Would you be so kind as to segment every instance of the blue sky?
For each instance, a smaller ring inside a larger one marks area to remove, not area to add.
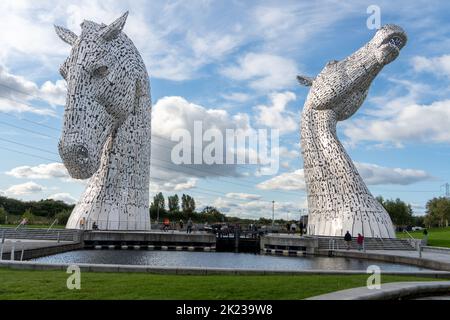
[[[74,202],[84,189],[85,182],[71,179],[62,165],[57,150],[65,99],[65,84],[57,71],[71,49],[55,35],[52,24],[62,25],[78,33],[83,19],[109,23],[128,10],[130,14],[124,32],[132,39],[144,58],[150,74],[153,105],[153,155],[151,173],[151,195],[160,190],[166,195],[188,193],[194,195],[200,208],[211,204],[228,214],[244,217],[271,217],[271,200],[276,201],[276,217],[298,217],[299,210],[307,208],[299,144],[300,115],[308,89],[297,85],[296,74],[315,76],[329,60],[344,58],[369,41],[376,31],[367,29],[367,7],[373,3],[381,8],[381,24],[396,23],[406,30],[409,40],[396,61],[384,68],[373,84],[366,101],[356,115],[338,125],[338,133],[373,194],[389,198],[400,198],[411,204],[416,214],[423,214],[426,200],[443,194],[442,184],[450,181],[449,159],[450,155],[450,39],[449,4],[445,1],[342,1],[182,1],[4,1],[0,3],[0,26],[3,31],[0,39],[0,192],[8,196],[29,200],[51,198]],[[191,130],[193,120],[203,120],[206,127],[280,129],[280,171],[273,175],[260,175],[254,166],[219,166],[188,169],[169,165],[170,133],[179,127]]]

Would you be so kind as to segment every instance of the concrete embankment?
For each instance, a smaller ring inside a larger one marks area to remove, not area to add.
[[[415,251],[399,251],[387,250],[367,251],[341,250],[336,250],[331,252],[328,250],[320,250],[318,254],[323,255],[341,257],[346,257],[350,258],[363,259],[393,263],[413,265],[429,269],[446,271],[450,271],[450,254],[445,253],[425,252],[420,253]]]
[[[156,274],[202,275],[295,275],[367,275],[366,270],[299,270],[295,271],[275,270],[244,269],[224,268],[188,268],[166,267],[154,267],[142,265],[95,264],[77,263],[81,271],[88,272],[132,272]],[[0,261],[0,267],[24,270],[57,270],[66,271],[71,264],[65,263],[50,264],[27,261]],[[450,272],[440,271],[387,271],[381,274],[385,275],[410,276],[450,279]]]
[[[371,289],[364,287],[350,289],[338,291],[318,296],[312,297],[306,300],[389,300],[410,299],[423,296],[436,295],[443,295],[450,294],[450,281],[432,281],[428,282],[399,282],[382,284],[380,289]]]

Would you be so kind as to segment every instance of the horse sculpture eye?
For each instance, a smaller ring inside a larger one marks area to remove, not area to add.
[[[96,69],[95,69],[93,73],[95,77],[99,77],[100,78],[104,77],[108,75],[109,71],[107,66],[102,66]]]

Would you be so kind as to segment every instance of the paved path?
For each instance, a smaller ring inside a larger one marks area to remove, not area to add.
[[[405,257],[416,258],[420,259],[419,252],[417,251],[411,251],[391,250],[366,250],[365,253],[374,254],[380,254],[392,256],[398,256]],[[423,252],[422,253],[422,259],[427,259],[435,261],[450,263],[450,253]],[[365,251],[351,250],[336,250],[342,252],[352,252],[361,253]]]
[[[380,289],[370,289],[366,287],[362,287],[338,291],[322,295],[309,298],[308,300],[393,300],[405,298],[424,294],[436,297],[440,297],[440,293],[444,296],[450,292],[450,281],[431,281],[427,282],[398,282],[382,284]]]
[[[9,253],[15,243],[15,252],[18,252],[22,250],[22,248],[25,250],[33,249],[50,247],[57,246],[74,243],[75,242],[69,241],[60,241],[59,243],[55,240],[43,240],[15,239],[5,239],[3,246],[3,254]],[[2,244],[0,239],[0,249]]]

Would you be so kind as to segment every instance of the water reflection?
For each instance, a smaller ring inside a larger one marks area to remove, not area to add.
[[[366,270],[369,265],[375,264],[385,271],[409,271],[428,270],[420,267],[398,264],[387,263],[376,261],[363,260],[335,257],[319,257],[315,256],[295,257],[270,256],[240,253],[208,252],[183,252],[149,251],[107,250],[80,250],[34,259],[32,261],[47,263],[77,263],[110,264],[145,265],[159,267],[188,267],[221,268],[256,269],[275,270],[310,270],[314,269],[333,270]]]

